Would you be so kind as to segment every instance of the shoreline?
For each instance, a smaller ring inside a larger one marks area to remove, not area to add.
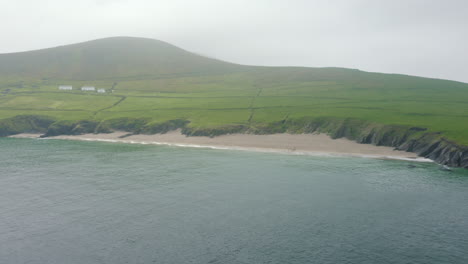
[[[391,147],[379,146],[368,144],[362,144],[346,139],[333,139],[324,134],[278,134],[264,135],[242,134],[231,134],[218,136],[213,138],[202,136],[187,137],[178,130],[162,134],[145,135],[141,134],[126,136],[129,132],[115,132],[107,134],[60,135],[60,136],[47,137],[47,139],[57,139],[122,143],[160,145],[201,148],[235,150],[289,154],[296,155],[351,157],[356,157],[413,161],[426,162],[432,162],[432,160],[419,157],[415,153],[395,150]],[[13,138],[39,138],[40,134],[28,134],[24,133],[10,136]]]

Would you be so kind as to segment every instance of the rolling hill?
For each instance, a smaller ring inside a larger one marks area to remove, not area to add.
[[[47,135],[93,132],[105,132],[117,129],[138,133],[158,133],[181,127],[186,135],[216,135],[235,132],[264,134],[281,132],[298,133],[324,132],[336,137],[346,137],[360,142],[391,146],[415,152],[452,166],[468,166],[468,83],[395,74],[370,73],[353,69],[334,68],[280,67],[245,66],[199,56],[159,40],[123,37],[115,37],[59,47],[19,53],[0,54],[0,136],[31,131],[43,132]],[[106,89],[106,93],[84,92],[77,89],[85,85]],[[73,91],[59,91],[58,85],[73,85]]]
[[[117,37],[91,41],[83,43],[33,51],[0,55],[0,75],[5,76],[28,78],[87,80],[133,77],[143,78],[149,76],[160,76],[192,74],[218,73],[232,72],[241,67],[237,65],[199,56],[158,40],[123,37]]]

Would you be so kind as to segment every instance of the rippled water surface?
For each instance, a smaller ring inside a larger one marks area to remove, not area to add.
[[[0,263],[257,263],[438,263],[468,263],[468,173],[464,170],[441,172],[435,164],[355,158],[317,157],[175,147],[65,141],[2,138],[0,144]]]

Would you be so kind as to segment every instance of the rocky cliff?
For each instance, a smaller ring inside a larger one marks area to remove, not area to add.
[[[197,128],[189,126],[190,121],[178,119],[161,122],[153,122],[143,119],[122,118],[103,121],[57,121],[45,116],[17,116],[12,118],[0,120],[0,136],[6,136],[21,133],[44,133],[43,137],[59,135],[74,135],[86,133],[108,133],[116,130],[125,131],[136,134],[146,134],[165,133],[172,130],[181,129],[182,133],[188,136],[208,136],[212,137],[224,134],[239,133],[265,134],[284,133],[325,133],[334,138],[345,138],[365,144],[371,144],[379,146],[389,146],[399,150],[417,153],[419,156],[431,159],[441,164],[453,167],[468,168],[468,147],[446,139],[442,133],[429,131],[425,128],[396,125],[385,125],[357,119],[319,118],[305,118],[284,120],[267,124],[236,125],[208,128]]]
[[[320,118],[312,119],[302,119],[285,121],[271,124],[266,127],[259,127],[258,133],[278,132],[301,133],[327,133],[333,138],[345,138],[356,141],[360,143],[394,147],[396,149],[415,153],[422,157],[429,158],[440,164],[456,167],[468,168],[468,146],[464,146],[444,138],[442,133],[428,131],[424,128],[398,125],[388,125],[378,124],[366,121],[353,119]]]

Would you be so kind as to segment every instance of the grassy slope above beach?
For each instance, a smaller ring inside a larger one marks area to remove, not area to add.
[[[207,58],[184,51],[166,43],[154,40],[131,38],[110,38],[101,40],[37,51],[0,55],[0,119],[7,120],[18,115],[37,115],[49,117],[52,122],[71,123],[84,120],[98,124],[104,121],[110,124],[126,122],[128,126],[148,126],[160,124],[170,120],[188,121],[187,127],[194,130],[230,127],[241,127],[260,131],[270,124],[286,124],[295,120],[320,118],[361,120],[379,124],[425,128],[427,132],[437,132],[447,139],[462,145],[468,145],[468,84],[458,82],[392,74],[371,73],[351,69],[331,68],[275,67],[258,67],[237,65]],[[107,89],[107,93],[72,91],[58,91],[59,84],[73,85],[75,89],[85,84]],[[16,123],[10,119],[10,127]]]

